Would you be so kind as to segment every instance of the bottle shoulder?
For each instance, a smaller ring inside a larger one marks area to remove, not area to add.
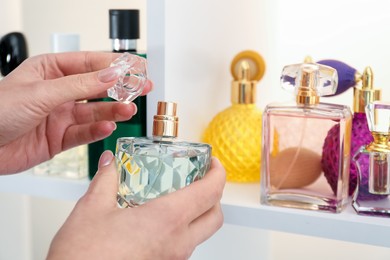
[[[170,147],[178,149],[182,148],[185,149],[191,148],[198,149],[202,148],[205,149],[210,149],[211,147],[210,145],[206,143],[196,142],[189,142],[174,138],[157,138],[153,137],[149,136],[151,137],[125,137],[119,138],[117,143],[120,143],[134,146],[139,147]]]
[[[258,118],[262,119],[261,118],[263,111],[258,107],[254,104],[235,104],[233,105],[228,107],[221,111],[217,114],[214,116],[213,121],[218,121],[223,120],[221,121],[230,120],[249,120]]]
[[[274,103],[267,105],[264,111],[264,114],[271,115],[269,114],[284,115],[289,116],[287,115],[301,116],[303,117],[313,115],[313,116],[339,118],[352,119],[352,114],[351,110],[348,106],[337,104],[325,103],[321,103],[314,105],[298,105],[294,102],[290,102],[288,103]]]

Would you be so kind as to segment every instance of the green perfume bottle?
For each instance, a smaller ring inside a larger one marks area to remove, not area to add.
[[[99,157],[104,150],[110,150],[115,153],[115,145],[118,138],[126,136],[132,136],[137,137],[146,136],[146,96],[140,96],[131,102],[136,104],[138,111],[130,120],[117,123],[117,129],[108,137],[103,140],[93,143],[88,146],[89,168],[89,176],[91,180],[96,173]],[[112,51],[122,53],[126,52],[146,58],[146,53],[141,53],[137,52],[137,40],[140,36],[139,23],[139,10],[131,9],[111,9],[109,12],[109,35],[112,42]],[[104,98],[103,101],[114,101],[110,98]]]

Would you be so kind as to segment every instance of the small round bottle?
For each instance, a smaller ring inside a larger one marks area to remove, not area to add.
[[[226,169],[227,177],[227,181],[238,182],[258,182],[260,177],[261,141],[262,112],[256,105],[256,84],[263,76],[265,69],[265,64],[263,58],[257,53],[253,51],[243,51],[235,56],[231,64],[231,72],[234,79],[232,83],[231,94],[231,99],[232,105],[215,116],[209,124],[204,133],[203,141],[212,145],[212,154],[218,158]]]

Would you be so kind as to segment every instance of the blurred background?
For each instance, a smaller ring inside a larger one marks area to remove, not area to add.
[[[374,70],[374,86],[383,89],[383,100],[390,100],[390,79],[388,71],[390,67],[390,15],[390,2],[383,0],[335,0],[321,1],[299,0],[294,1],[282,0],[187,0],[99,0],[56,0],[0,0],[0,36],[13,31],[20,31],[26,36],[30,56],[51,52],[50,39],[52,33],[76,33],[80,35],[80,50],[111,51],[111,45],[108,35],[108,9],[140,9],[141,25],[141,37],[138,43],[138,50],[147,50],[150,67],[150,77],[155,83],[155,89],[148,97],[148,120],[152,118],[157,100],[177,101],[179,105],[180,129],[180,139],[198,141],[209,121],[220,111],[230,105],[230,86],[232,78],[229,71],[231,59],[239,52],[248,48],[259,52],[265,59],[267,66],[265,77],[258,83],[257,103],[260,108],[271,102],[291,99],[290,94],[283,91],[278,84],[283,65],[303,62],[304,56],[311,55],[314,60],[327,59],[339,59],[361,71],[368,65]],[[389,259],[390,249],[386,248],[236,226],[226,224],[214,237],[199,247],[191,259],[273,259],[277,260],[292,259]],[[25,195],[15,184],[14,192],[0,192],[0,260],[15,259],[44,259],[52,238],[71,211],[77,201]],[[337,97],[321,99],[326,102],[352,105],[352,89]]]

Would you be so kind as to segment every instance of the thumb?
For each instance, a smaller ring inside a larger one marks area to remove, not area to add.
[[[113,153],[108,150],[103,152],[99,160],[98,169],[96,174],[91,182],[86,194],[85,195],[91,198],[101,205],[110,207],[115,206],[115,208],[117,203],[118,179],[118,175],[115,163],[116,164]]]
[[[45,92],[49,92],[51,96],[50,100],[51,100],[54,107],[60,104],[70,101],[86,99],[90,97],[95,96],[105,91],[109,88],[113,86],[118,79],[122,71],[119,66],[112,66],[114,67],[109,67],[102,70],[88,73],[79,74],[71,75],[50,80],[44,81],[47,84],[41,84],[44,85],[49,84],[49,86],[43,86]]]

